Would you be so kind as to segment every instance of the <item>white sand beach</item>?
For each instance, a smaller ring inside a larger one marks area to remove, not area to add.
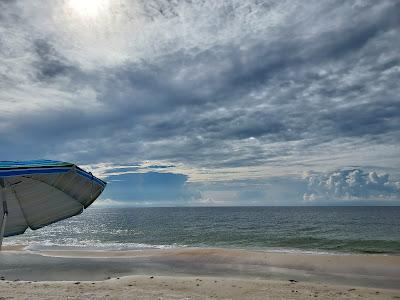
[[[400,290],[382,289],[311,283],[292,283],[285,281],[229,278],[229,276],[224,277],[162,276],[154,276],[136,275],[102,281],[88,281],[82,282],[74,281],[14,282],[4,281],[0,283],[0,299],[239,299],[344,299],[400,299]]]
[[[400,256],[380,255],[347,255],[292,253],[275,253],[260,251],[196,248],[160,250],[112,251],[68,250],[27,251],[20,247],[8,247],[0,256],[0,299],[311,299],[400,299]]]

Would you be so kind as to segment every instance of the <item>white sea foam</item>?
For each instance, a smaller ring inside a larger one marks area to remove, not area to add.
[[[58,249],[60,250],[64,249],[87,250],[102,250],[113,251],[134,250],[157,249],[172,249],[177,248],[186,247],[186,245],[180,245],[176,244],[168,245],[156,245],[140,243],[100,243],[97,241],[90,241],[88,240],[84,241],[80,241],[76,243],[55,243],[51,241],[47,240],[48,241],[33,242],[29,243],[26,248],[27,250],[31,251],[54,250]]]
[[[282,253],[297,254],[301,254],[320,255],[333,255],[331,254],[338,255],[351,255],[355,253],[347,253],[331,251],[313,250],[294,249],[292,248],[272,248],[266,247],[268,248],[257,248],[253,250],[257,250],[264,251],[274,253]]]

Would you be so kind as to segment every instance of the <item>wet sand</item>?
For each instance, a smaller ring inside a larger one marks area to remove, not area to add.
[[[378,255],[347,255],[288,253],[275,253],[259,251],[199,248],[186,248],[163,250],[103,251],[76,250],[26,251],[21,247],[14,247],[0,253],[0,298],[14,297],[14,299],[122,299],[126,298],[145,299],[306,299],[314,298],[329,299],[400,299],[400,256]]]

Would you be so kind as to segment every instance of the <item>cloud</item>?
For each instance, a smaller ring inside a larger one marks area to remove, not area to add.
[[[108,199],[101,198],[99,199],[97,199],[92,205],[92,207],[126,207],[128,203],[120,201],[116,201],[112,199],[106,198]],[[139,204],[137,203],[133,203],[137,205]]]
[[[33,40],[33,49],[36,56],[36,62],[32,65],[35,67],[36,71],[37,80],[40,81],[53,80],[60,76],[70,77],[71,75],[76,76],[76,74],[80,72],[79,68],[78,68],[66,61],[66,58],[59,54],[51,44],[47,40],[43,39]]]
[[[187,176],[181,174],[165,173],[150,172],[146,173],[129,173],[118,175],[112,175],[107,177],[108,184],[107,189],[104,193],[103,198],[130,205],[134,204],[145,205],[150,203],[154,205],[171,205],[172,203],[179,204],[184,204],[193,200],[199,197],[199,192],[193,189],[190,189],[186,184],[187,180]]]
[[[353,165],[372,166],[395,177],[400,176],[399,148],[400,120],[399,88],[400,62],[398,31],[399,24],[399,3],[392,1],[258,1],[252,0],[202,1],[111,1],[91,16],[75,12],[68,1],[59,0],[46,4],[33,1],[0,1],[0,158],[5,159],[57,158],[93,167],[102,176],[118,176],[127,173],[173,173],[188,177],[180,183],[261,180],[286,176],[286,181],[275,185],[285,194],[285,187],[298,180],[304,170],[311,169],[321,172]],[[124,178],[126,185],[140,177],[145,175],[133,175]],[[261,188],[247,192],[262,195],[267,189]],[[287,196],[297,197],[297,191]]]
[[[191,189],[199,191],[201,197],[191,200],[190,205],[241,206],[262,206],[303,205],[302,200],[303,193],[307,190],[306,182],[302,179],[291,178],[286,175],[281,177],[273,177],[266,179],[257,179],[235,180],[207,182],[189,182],[188,185]]]
[[[340,170],[324,174],[316,173],[306,173],[305,179],[308,181],[308,191],[304,194],[303,199],[307,201],[345,200],[400,200],[400,182],[391,180],[388,174],[378,174],[374,171],[366,172],[361,169],[352,169],[348,170]]]

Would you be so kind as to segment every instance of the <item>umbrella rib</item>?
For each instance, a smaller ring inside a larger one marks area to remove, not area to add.
[[[63,190],[57,187],[39,179],[34,178],[26,176],[22,176],[22,177],[33,180],[39,182],[43,183],[69,196],[69,198],[73,200],[75,202],[79,204],[84,208],[84,205],[80,202],[74,198],[70,194]]]
[[[14,194],[16,199],[17,199],[19,207],[20,207],[21,211],[27,225],[27,227],[31,227],[31,226],[27,218],[24,210],[21,204],[21,202],[17,193],[13,186],[10,186]]]

